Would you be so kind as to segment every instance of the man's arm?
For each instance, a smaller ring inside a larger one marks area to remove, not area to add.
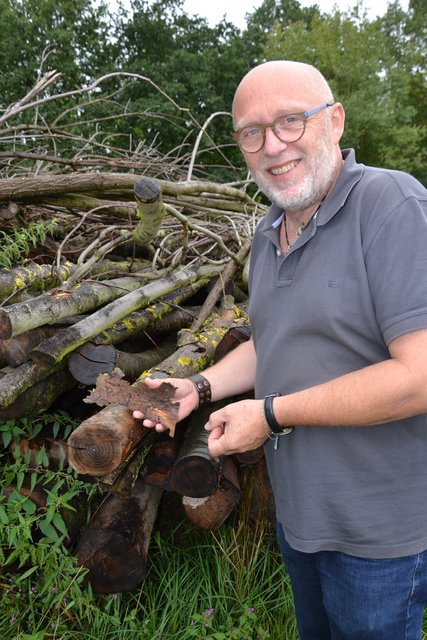
[[[390,359],[340,377],[323,384],[275,399],[273,406],[274,412],[279,423],[285,425],[356,426],[380,424],[407,418],[427,411],[427,329],[406,334],[396,339],[389,345]]]
[[[366,426],[390,422],[427,412],[427,329],[402,335],[389,345],[390,359],[345,375],[313,387],[273,399],[273,408],[275,416],[280,425],[301,427],[305,425],[318,426]],[[211,432],[209,440],[211,454],[215,456],[234,453],[258,446],[267,437],[266,425],[262,415],[263,400],[245,401],[226,406],[212,414],[206,427]]]
[[[253,340],[251,338],[239,345],[213,366],[202,372],[203,376],[207,378],[211,385],[212,393],[212,401],[216,401],[250,391],[254,388],[256,363],[256,355]]]

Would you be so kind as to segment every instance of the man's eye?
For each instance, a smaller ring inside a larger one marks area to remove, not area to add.
[[[260,133],[260,129],[256,127],[255,127],[244,130],[242,133],[242,138],[247,139],[252,137],[256,137]]]
[[[284,116],[277,121],[276,125],[280,127],[285,127],[292,126],[296,124],[301,124],[302,121],[300,116],[291,114],[292,115]]]

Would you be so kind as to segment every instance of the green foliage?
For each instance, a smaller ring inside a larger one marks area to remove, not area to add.
[[[35,551],[35,559],[28,558],[19,571],[13,572],[5,564],[0,579],[0,632],[5,640],[52,637],[63,640],[130,640],[137,637],[143,640],[190,640],[194,638],[228,638],[262,640],[296,640],[297,636],[289,585],[271,526],[261,520],[256,525],[240,521],[239,525],[225,525],[215,533],[195,529],[184,521],[166,536],[155,533],[149,551],[149,571],[143,586],[130,593],[94,596],[83,584],[84,572],[76,567],[74,560],[53,537],[47,546],[42,532],[42,551]],[[41,514],[31,509],[26,517],[34,526],[35,518],[45,518],[50,507]],[[21,524],[22,534],[26,540],[22,545],[23,551],[32,546],[27,534],[31,531]],[[12,498],[14,505],[23,498],[17,495]],[[5,529],[10,531],[11,525],[6,523]],[[74,482],[70,482],[70,490],[74,489]],[[9,544],[8,537],[1,546]]]
[[[99,73],[104,63],[111,60],[111,49],[107,35],[109,30],[109,20],[105,4],[88,0],[0,0],[0,23],[2,27],[2,37],[0,41],[0,59],[1,63],[0,84],[0,106],[6,107],[11,103],[25,95],[33,86],[40,73],[53,69],[59,70],[63,74],[59,85],[60,89],[65,90],[79,86]]]
[[[18,264],[21,260],[29,255],[31,249],[45,242],[47,235],[53,233],[56,226],[56,220],[53,219],[49,221],[29,224],[28,227],[15,229],[10,235],[0,229],[0,265],[10,268]]]
[[[0,453],[0,482],[3,490],[0,496],[0,561],[2,568],[0,582],[2,609],[0,613],[0,630],[6,622],[8,628],[3,630],[3,637],[44,638],[44,631],[37,629],[40,625],[39,610],[33,601],[43,602],[44,614],[52,620],[67,613],[71,602],[82,601],[85,570],[79,567],[67,548],[68,531],[64,517],[66,512],[74,512],[73,501],[83,495],[88,500],[97,489],[96,485],[83,482],[71,467],[54,472],[47,468],[48,461],[44,450],[40,451],[35,464],[30,464],[29,451],[22,459],[19,445],[15,446],[10,453]],[[22,436],[34,437],[46,423],[55,429],[57,422],[64,436],[75,426],[75,422],[62,413],[45,415],[41,418],[10,421],[1,425],[1,433],[4,447]],[[45,507],[40,507],[29,496],[42,493],[45,497]],[[17,629],[23,632],[21,618],[25,617],[25,633],[18,635]],[[90,593],[85,593],[85,599],[90,599]]]
[[[412,41],[418,42],[420,33],[411,13],[407,14],[396,3],[390,5],[384,17],[369,21],[361,6],[357,5],[350,14],[336,12],[332,15],[315,12],[309,24],[299,21],[287,25],[277,22],[266,42],[264,53],[266,59],[295,59],[312,64],[319,68],[330,83],[336,99],[342,102],[346,110],[346,129],[341,145],[355,147],[359,161],[376,166],[383,166],[407,171],[425,181],[426,152],[425,147],[426,129],[425,122],[420,120],[419,109],[426,96],[420,68],[421,64],[419,49],[413,46]]]
[[[0,20],[2,25],[0,91],[2,108],[22,98],[34,85],[38,77],[47,70],[58,69],[62,75],[54,90],[78,89],[104,74],[110,74],[90,95],[47,102],[32,112],[26,134],[21,128],[26,112],[14,116],[10,146],[16,151],[75,158],[82,152],[105,155],[147,148],[173,158],[176,167],[189,167],[191,154],[203,124],[208,122],[197,153],[195,175],[227,181],[240,179],[247,174],[242,156],[229,137],[232,127],[230,113],[234,90],[245,73],[262,60],[284,58],[306,61],[319,67],[331,84],[337,99],[343,102],[348,116],[343,146],[355,147],[358,159],[363,163],[393,167],[411,172],[423,182],[427,182],[427,129],[424,118],[427,97],[426,68],[426,2],[411,0],[407,12],[396,2],[389,4],[384,17],[369,20],[361,2],[348,12],[321,13],[316,4],[303,8],[297,0],[266,0],[248,16],[244,31],[225,21],[212,27],[202,18],[184,13],[182,0],[131,0],[129,12],[119,4],[114,16],[109,14],[105,3],[92,0],[0,0]],[[46,147],[46,135],[55,133]],[[119,71],[129,76],[110,75]]]
[[[270,638],[270,633],[258,625],[256,612],[253,607],[245,607],[243,612],[235,622],[229,615],[225,622],[218,625],[215,619],[215,609],[210,609],[200,614],[195,614],[191,622],[191,626],[189,630],[189,636],[197,638],[209,638],[212,640],[227,640],[227,638],[231,638],[235,640],[266,640]]]

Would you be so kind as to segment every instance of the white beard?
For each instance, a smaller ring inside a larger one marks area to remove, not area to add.
[[[334,179],[337,169],[335,148],[328,142],[324,136],[315,156],[305,156],[309,171],[295,189],[292,182],[282,188],[273,186],[261,172],[251,172],[252,178],[264,194],[268,197],[270,201],[288,212],[297,212],[305,210],[322,200],[327,194]]]

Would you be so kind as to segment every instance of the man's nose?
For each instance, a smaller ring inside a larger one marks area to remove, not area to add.
[[[265,130],[265,134],[264,151],[266,155],[275,155],[287,148],[287,143],[280,140],[274,132],[272,127],[267,127]]]

